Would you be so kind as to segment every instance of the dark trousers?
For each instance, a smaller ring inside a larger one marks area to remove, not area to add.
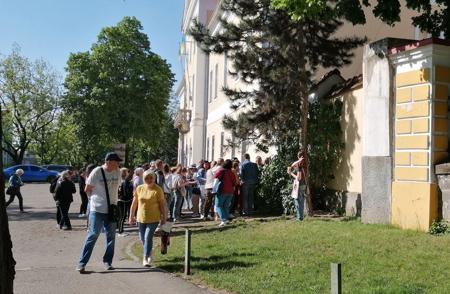
[[[88,198],[86,193],[80,193],[81,200],[82,202],[80,206],[80,212],[78,213],[82,214],[86,214],[87,212]]]
[[[18,191],[11,195],[8,201],[5,203],[6,207],[10,205],[13,202],[15,198],[16,195],[19,200],[19,207],[20,211],[23,211],[23,198],[20,191]]]
[[[129,213],[130,208],[131,204],[131,201],[126,201],[128,202],[122,201],[118,201],[117,205],[118,205],[119,212],[118,231],[119,233],[123,233],[124,229],[124,224]]]
[[[212,193],[212,189],[206,189],[206,196],[204,208],[204,216],[207,217],[210,212],[212,218],[213,216],[214,218],[214,194]]]
[[[243,210],[244,214],[249,215],[251,215],[254,211],[254,197],[256,189],[256,184],[250,184],[244,183],[241,187],[242,198],[243,204]]]
[[[61,222],[62,214],[61,215],[61,210],[59,206],[59,204],[57,204],[56,207],[56,219],[58,226]]]
[[[59,223],[61,228],[64,227],[71,228],[71,224],[69,216],[70,203],[60,203],[59,206],[60,212],[61,214],[61,218]]]
[[[231,214],[235,214],[237,211],[240,215],[241,214],[243,213],[242,200],[241,188],[239,184],[238,186],[235,187],[235,190],[231,205],[230,206],[230,212]]]

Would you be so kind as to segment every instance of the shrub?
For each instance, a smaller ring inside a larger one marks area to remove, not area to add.
[[[429,233],[432,235],[437,235],[435,236],[443,235],[449,233],[449,229],[447,223],[442,220],[434,220],[429,229]]]

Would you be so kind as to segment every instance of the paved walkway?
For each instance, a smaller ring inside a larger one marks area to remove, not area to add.
[[[105,272],[102,267],[102,258],[105,239],[103,234],[98,240],[95,249],[87,268],[88,274],[82,275],[75,271],[82,244],[86,235],[85,226],[85,219],[78,219],[77,214],[80,202],[78,194],[74,196],[75,200],[71,207],[71,217],[74,231],[61,231],[56,228],[56,222],[54,218],[54,202],[48,192],[49,184],[28,184],[23,189],[24,202],[25,210],[29,213],[19,214],[17,200],[8,207],[10,229],[13,241],[13,252],[17,263],[16,268],[15,293],[49,294],[92,293],[98,294],[133,293],[180,293],[184,294],[199,293],[212,293],[209,291],[198,287],[170,274],[162,272],[154,268],[148,269],[142,267],[139,263],[126,259],[125,248],[131,242],[137,240],[137,233],[133,232],[127,237],[116,237],[116,251],[113,265],[117,267],[115,271]]]

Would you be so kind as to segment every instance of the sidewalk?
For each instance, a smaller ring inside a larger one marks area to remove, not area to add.
[[[117,270],[105,272],[102,266],[102,256],[105,244],[105,239],[103,235],[98,239],[95,250],[87,267],[87,274],[82,275],[75,271],[82,244],[86,236],[85,219],[78,219],[76,213],[79,206],[79,195],[74,195],[75,201],[71,207],[71,218],[74,231],[61,231],[56,228],[56,222],[54,218],[54,203],[48,192],[48,184],[29,184],[23,188],[25,210],[29,213],[19,214],[16,201],[7,209],[10,221],[10,229],[13,241],[13,253],[17,263],[16,268],[15,293],[45,294],[78,293],[88,294],[143,293],[181,293],[185,294],[204,293],[213,293],[208,290],[200,288],[174,275],[162,272],[154,268],[147,269],[142,267],[140,263],[130,260],[125,253],[126,246],[137,239],[137,233],[133,232],[127,237],[116,237],[116,251],[113,265]],[[160,242],[156,238],[155,243]]]

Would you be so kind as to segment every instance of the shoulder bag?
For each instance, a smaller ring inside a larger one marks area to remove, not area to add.
[[[118,222],[119,218],[119,210],[117,205],[116,204],[112,204],[110,203],[110,199],[108,185],[107,181],[103,167],[101,169],[102,176],[104,181],[105,191],[107,197],[108,213],[108,217],[111,222]]]

